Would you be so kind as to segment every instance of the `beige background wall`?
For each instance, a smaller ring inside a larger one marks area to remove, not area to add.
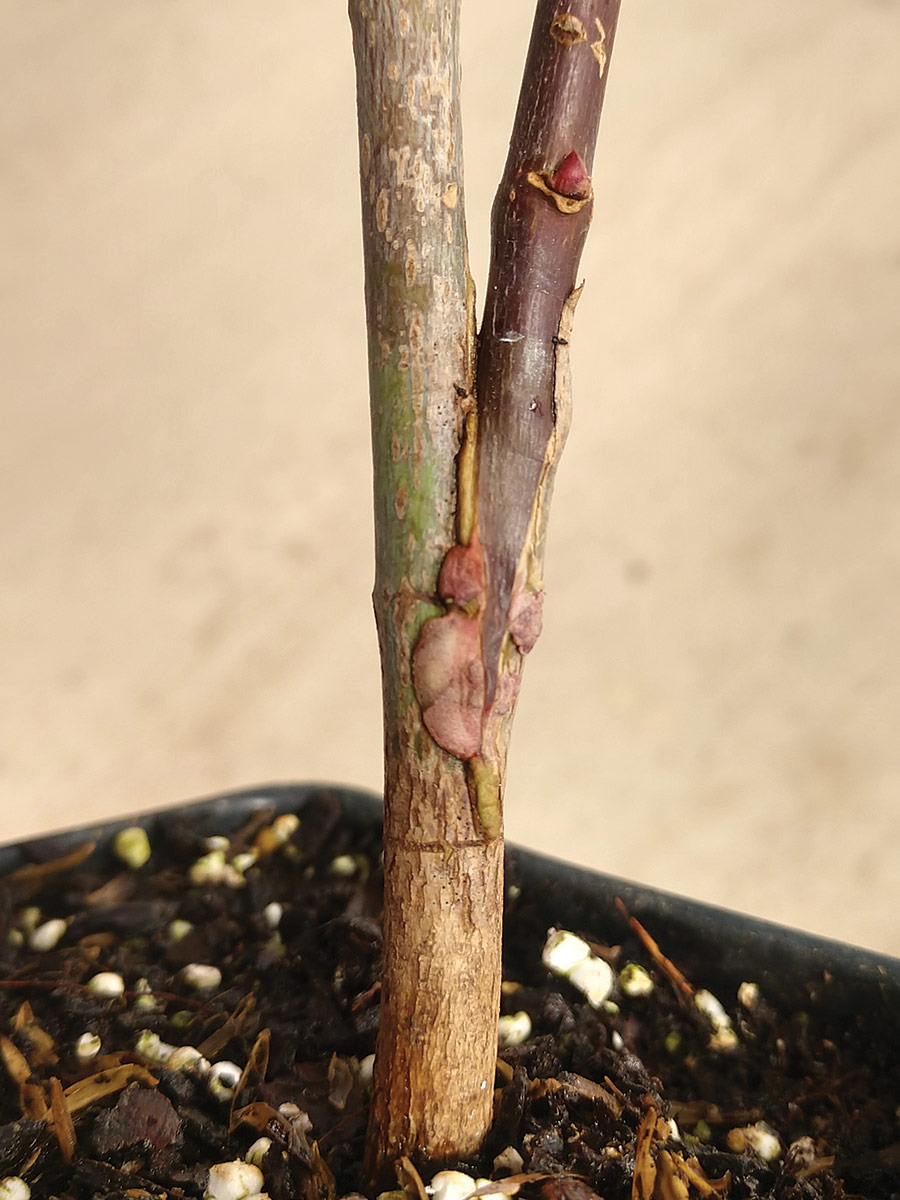
[[[512,838],[625,875],[900,953],[898,857],[900,766],[900,471],[900,6],[886,2],[625,0],[595,175],[599,196],[575,343],[576,420],[560,476],[548,572],[547,630],[527,669],[507,802]],[[344,5],[294,0],[1,0],[0,5],[0,330],[3,386],[0,398],[0,834],[4,838],[265,780],[332,779],[378,787],[380,734],[376,650],[368,597],[372,567],[352,66]],[[530,18],[515,0],[469,0],[464,38],[468,201],[474,272],[483,278],[488,207],[504,152]]]

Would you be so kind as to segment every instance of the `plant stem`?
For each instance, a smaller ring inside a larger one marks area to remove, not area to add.
[[[457,539],[457,454],[472,389],[474,331],[463,212],[458,55],[458,1],[433,5],[424,0],[351,0],[350,11],[356,59],[376,518],[376,575],[374,600],[382,659],[385,747],[385,829],[384,964],[374,1089],[366,1169],[374,1179],[405,1153],[421,1162],[463,1158],[476,1151],[490,1120],[499,1004],[502,839],[484,839],[473,818],[462,761],[438,747],[424,727],[412,680],[412,651],[425,620],[443,612],[435,591],[440,564]]]
[[[576,274],[592,214],[593,190],[590,175],[620,0],[539,0],[506,165],[492,209],[492,253],[478,355],[478,521],[485,562],[486,592],[483,638],[487,707],[507,708],[504,690],[514,698],[520,666],[516,651],[527,652],[539,626],[544,540],[554,473],[567,433],[571,406],[567,343],[577,293]],[[524,641],[510,627],[531,601],[532,637]]]
[[[492,259],[476,375],[472,287],[467,270],[462,188],[458,53],[459,0],[350,0],[357,74],[376,517],[375,606],[382,658],[385,735],[385,880],[382,996],[366,1168],[380,1182],[396,1159],[408,1154],[422,1165],[472,1157],[490,1125],[499,1000],[502,897],[502,791],[509,734],[524,657],[540,632],[543,548],[552,480],[565,437],[570,403],[567,342],[575,300],[575,275],[590,219],[593,193],[589,175],[619,0],[570,0],[567,9],[539,0],[506,170],[494,205]]]

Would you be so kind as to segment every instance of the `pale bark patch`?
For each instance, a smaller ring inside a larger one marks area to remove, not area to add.
[[[406,486],[401,484],[395,493],[394,506],[398,520],[403,520],[408,508],[408,492]]]
[[[550,26],[550,34],[553,39],[562,45],[567,46],[575,45],[587,39],[587,35],[583,24],[579,18],[570,12],[558,12],[554,17]]]
[[[573,214],[579,212],[592,198],[592,191],[583,197],[572,197],[561,194],[553,189],[544,174],[534,171],[529,171],[526,176],[527,182],[538,190],[545,194],[556,206],[559,211],[564,214]]]
[[[595,18],[595,22],[598,32],[598,39],[590,44],[590,48],[598,64],[600,77],[602,78],[605,71],[607,61],[606,40],[606,32],[599,18]]]

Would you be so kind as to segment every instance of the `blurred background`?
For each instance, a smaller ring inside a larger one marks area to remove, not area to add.
[[[750,8],[704,0],[624,0],[594,176],[598,197],[574,339],[575,422],[559,475],[549,551],[544,636],[527,664],[506,805],[509,837],[559,857],[900,954],[900,6],[880,0],[761,0]],[[373,570],[353,73],[345,5],[275,0],[0,0],[0,362],[0,840],[266,781],[332,780],[379,788],[381,739],[377,652],[369,599]],[[530,6],[514,0],[468,0],[463,35],[467,204],[474,276],[484,280],[489,205],[502,166],[530,24]]]

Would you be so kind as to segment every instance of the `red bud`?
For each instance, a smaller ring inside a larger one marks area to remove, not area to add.
[[[586,199],[591,192],[591,181],[584,163],[577,151],[573,150],[563,158],[550,178],[549,182],[552,189],[560,195],[575,199]]]

